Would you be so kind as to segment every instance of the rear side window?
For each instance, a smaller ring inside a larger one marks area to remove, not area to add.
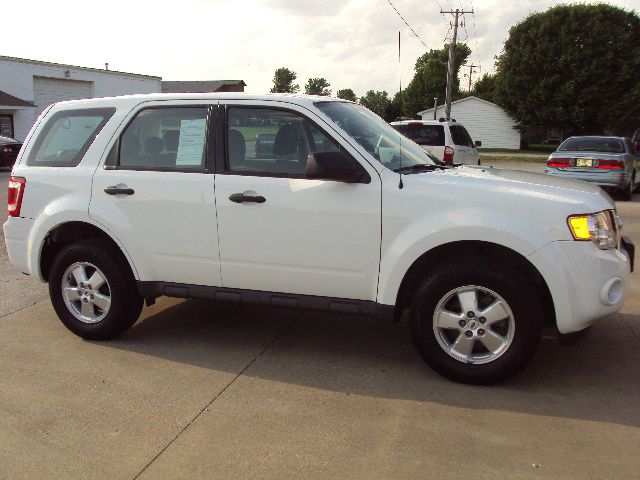
[[[42,130],[38,136],[25,163],[29,166],[74,167],[78,165],[100,131],[115,112],[115,108],[105,108],[103,109],[86,109],[57,112],[48,118]]]
[[[409,123],[411,124],[399,125],[394,125],[394,128],[415,142],[420,145],[435,146],[445,146],[445,140],[444,129],[442,125],[425,125],[418,123]]]
[[[459,125],[450,125],[450,131],[452,139],[455,145],[461,146],[474,147],[473,141],[465,128]]]
[[[151,108],[142,110],[126,128],[120,138],[118,168],[128,169],[145,170],[200,171],[205,170],[205,159],[208,107],[167,107],[165,108]]]

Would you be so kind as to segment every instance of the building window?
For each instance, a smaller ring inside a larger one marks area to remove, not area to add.
[[[13,115],[5,114],[0,114],[0,136],[14,138],[14,132]]]

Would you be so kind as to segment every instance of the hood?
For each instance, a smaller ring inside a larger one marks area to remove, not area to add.
[[[615,208],[615,204],[609,195],[597,185],[583,181],[530,172],[478,166],[462,166],[444,170],[407,175],[405,184],[411,185],[418,190],[424,190],[424,182],[441,185],[450,195],[453,190],[460,192],[454,196],[469,202],[478,202],[485,204],[512,205],[528,209],[545,202],[550,208],[563,204],[574,213],[581,213]]]
[[[598,185],[582,181],[537,173],[523,171],[477,166],[464,166],[443,171],[446,176],[459,177],[467,179],[475,179],[492,184],[495,187],[501,187],[510,189],[543,191],[544,190],[560,194],[572,192],[578,192],[600,196],[604,192]]]

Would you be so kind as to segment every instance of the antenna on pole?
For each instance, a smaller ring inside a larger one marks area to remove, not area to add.
[[[401,118],[402,116],[402,88],[401,65],[401,33],[402,32],[398,31],[398,50],[399,72],[399,79],[401,111]],[[400,132],[399,137],[399,183],[398,188],[401,189],[403,188],[402,173],[402,135]]]

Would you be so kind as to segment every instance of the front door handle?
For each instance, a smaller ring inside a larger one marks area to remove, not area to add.
[[[265,197],[257,195],[255,196],[250,195],[246,195],[242,193],[234,193],[229,196],[229,200],[236,203],[250,202],[259,203],[263,203],[266,201]]]
[[[126,186],[118,187],[120,186],[109,186],[105,188],[104,187],[104,192],[109,195],[132,195],[134,194],[134,190]]]

